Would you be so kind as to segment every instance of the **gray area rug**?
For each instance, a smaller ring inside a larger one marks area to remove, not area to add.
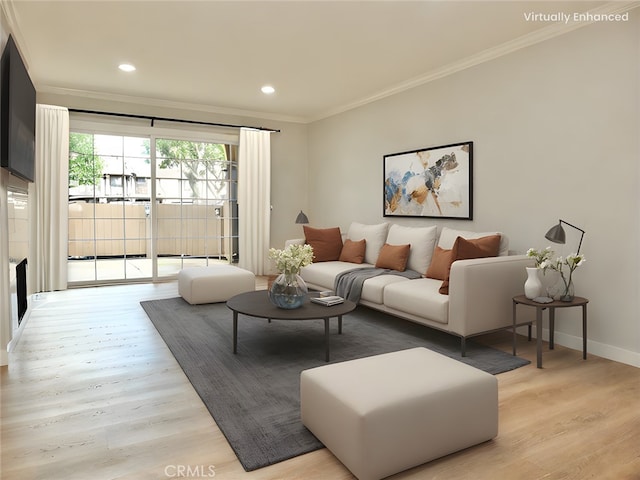
[[[325,365],[324,324],[323,320],[291,321],[269,321],[240,315],[238,325],[238,355],[232,354],[232,313],[224,303],[192,306],[181,298],[140,302],[142,306],[180,365],[229,442],[247,472],[324,447],[300,422],[299,378],[301,370]],[[358,307],[354,312],[343,317],[343,335],[337,335],[337,319],[331,319],[331,363],[421,346],[425,347],[493,374],[511,370],[531,362],[473,342],[467,342],[467,357],[461,357],[459,338],[363,307]]]

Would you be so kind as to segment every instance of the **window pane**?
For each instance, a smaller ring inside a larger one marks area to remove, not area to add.
[[[195,262],[198,264],[223,259],[233,260],[232,241],[224,241],[234,234],[233,225],[226,225],[224,220],[225,202],[228,202],[230,161],[227,153],[231,149],[225,145],[166,139],[158,139],[156,143],[157,156],[156,165],[157,170],[158,212],[158,252],[168,252],[169,247],[180,249],[172,255],[180,255],[184,265]],[[170,205],[179,203],[181,208],[171,213]]]
[[[147,225],[149,216],[148,209],[149,196],[148,189],[151,173],[149,157],[149,140],[145,138],[71,133],[69,167],[70,172],[69,207],[69,283],[103,280],[119,280],[130,278],[127,274],[135,272],[136,278],[142,277],[138,270],[125,268],[125,259],[132,256],[150,257],[150,229]],[[142,276],[150,277],[152,272],[149,268]]]

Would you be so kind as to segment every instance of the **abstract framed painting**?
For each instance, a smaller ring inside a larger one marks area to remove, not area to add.
[[[384,182],[383,187],[384,217],[419,217],[473,220],[472,193],[473,141],[465,142],[385,155],[384,160]]]

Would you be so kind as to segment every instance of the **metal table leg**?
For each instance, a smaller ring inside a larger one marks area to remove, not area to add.
[[[324,319],[325,325],[325,345],[326,353],[325,357],[326,362],[330,362],[330,321],[329,317]]]
[[[513,356],[516,356],[516,309],[517,305],[515,301],[513,301],[512,314],[512,344]]]
[[[583,334],[583,359],[587,360],[587,306],[585,303],[582,307],[582,312]]]
[[[542,368],[542,312],[543,308],[536,308],[536,333],[537,339],[536,338],[537,361],[537,368]]]
[[[238,322],[238,312],[234,311],[233,314],[233,353],[237,355],[237,342]]]
[[[550,306],[549,311],[549,349],[552,350],[554,349],[554,342],[555,320],[555,308]]]

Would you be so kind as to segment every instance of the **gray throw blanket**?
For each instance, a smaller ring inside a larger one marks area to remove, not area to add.
[[[337,275],[334,285],[334,289],[337,295],[357,303],[360,299],[364,282],[368,279],[381,275],[395,275],[402,276],[409,279],[416,279],[422,277],[419,273],[411,270],[399,271],[395,270],[370,267],[364,267],[344,272]]]

